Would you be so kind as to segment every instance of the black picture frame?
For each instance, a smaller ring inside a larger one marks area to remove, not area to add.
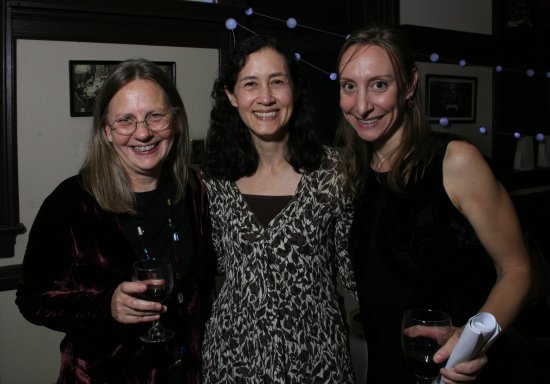
[[[437,122],[443,117],[447,118],[449,122],[475,122],[476,118],[477,102],[477,77],[472,77],[458,76],[438,75],[428,74],[425,78],[426,109],[430,122]]]
[[[103,82],[112,70],[120,61],[81,60],[80,60],[69,60],[69,66],[70,88],[70,117],[92,116],[95,97]],[[163,61],[155,61],[170,77],[175,84],[176,81],[176,66],[175,62]]]

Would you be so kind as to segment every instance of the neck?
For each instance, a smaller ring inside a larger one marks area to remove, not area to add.
[[[373,155],[373,157],[371,161],[371,168],[377,172],[386,172],[390,170],[391,170],[392,157],[393,157],[391,153],[381,154],[380,153],[375,151]]]
[[[379,172],[389,172],[392,168],[394,159],[398,148],[401,142],[403,126],[390,136],[382,140],[374,142],[372,147],[373,153],[371,161],[371,168]]]
[[[155,190],[157,188],[159,179],[155,177],[142,177],[139,176],[135,177],[130,177],[130,180],[132,191],[137,193],[142,192],[147,192]]]

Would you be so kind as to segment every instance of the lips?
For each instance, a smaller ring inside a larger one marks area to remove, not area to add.
[[[276,111],[268,111],[264,112],[260,111],[255,111],[254,114],[257,117],[261,119],[271,119],[275,117],[276,115]]]
[[[142,152],[142,153],[150,151],[159,145],[157,144],[159,143],[153,143],[155,144],[150,144],[142,146],[132,146],[132,149],[137,152]]]
[[[362,124],[369,125],[373,125],[379,122],[382,119],[379,117],[375,118],[363,119],[357,119],[358,122]]]

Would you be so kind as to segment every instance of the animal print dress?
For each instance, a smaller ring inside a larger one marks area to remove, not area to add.
[[[327,157],[319,170],[303,173],[295,194],[286,207],[264,227],[257,220],[234,183],[223,180],[206,180],[212,221],[214,242],[218,257],[218,267],[225,275],[225,281],[206,326],[206,333],[203,345],[205,383],[331,383],[354,383],[347,336],[342,317],[337,290],[338,284],[355,293],[355,284],[347,251],[347,238],[352,215],[351,198],[344,192],[342,176],[338,171],[337,153],[327,147]]]

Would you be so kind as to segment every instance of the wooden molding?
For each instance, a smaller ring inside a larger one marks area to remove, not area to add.
[[[13,290],[17,288],[18,283],[21,270],[21,265],[7,265],[9,266],[0,267],[0,291],[4,291]]]

